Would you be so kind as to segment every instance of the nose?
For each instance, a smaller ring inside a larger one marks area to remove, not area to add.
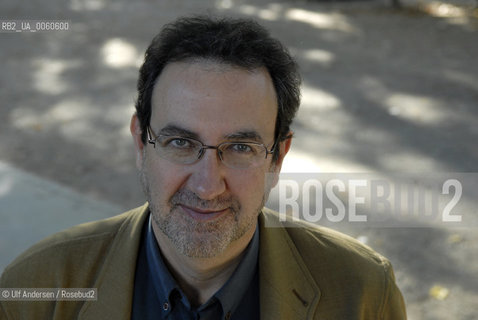
[[[200,159],[191,167],[193,171],[188,181],[188,188],[192,191],[196,193],[196,195],[205,200],[210,200],[214,199],[226,191],[225,169],[218,156],[217,150],[211,148],[211,150],[206,149]]]

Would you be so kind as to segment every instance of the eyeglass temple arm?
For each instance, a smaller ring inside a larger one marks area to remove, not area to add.
[[[285,136],[286,137],[281,138],[277,137],[273,145],[270,150],[267,150],[267,148],[266,148],[267,154],[272,154],[276,151],[275,150],[280,142],[287,140],[293,137],[293,135],[294,134],[290,133]]]
[[[156,140],[157,138],[150,127],[149,125],[147,128],[147,131],[148,143],[153,144],[154,149],[156,145]]]

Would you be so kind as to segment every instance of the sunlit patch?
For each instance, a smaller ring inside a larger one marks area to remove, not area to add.
[[[322,29],[329,29],[342,31],[349,32],[357,32],[356,28],[351,25],[347,20],[345,16],[337,13],[330,14],[314,12],[301,9],[291,9],[286,12],[285,17],[290,20],[303,22],[309,24],[314,27]]]
[[[368,76],[361,78],[359,83],[359,87],[369,99],[373,101],[378,105],[386,109],[390,115],[418,125],[436,125],[451,121],[461,121],[464,123],[471,123],[472,120],[466,117],[463,113],[455,112],[460,106],[455,104],[453,112],[447,105],[454,102],[441,100],[428,95],[419,95],[402,92],[394,92],[387,87],[378,79]],[[446,75],[456,80],[460,80],[464,84],[469,84],[474,85],[473,78],[460,74],[455,74],[451,73]]]
[[[364,235],[359,235],[361,236],[356,237],[357,240],[362,243],[367,245],[369,242],[369,237]]]
[[[429,295],[433,298],[437,300],[444,300],[449,296],[450,292],[451,291],[447,288],[439,285],[435,285],[429,289]]]
[[[433,16],[440,17],[447,17],[445,18],[454,17],[464,17],[468,15],[467,10],[464,8],[459,7],[449,3],[437,2],[432,2],[425,5],[423,10],[429,14]]]
[[[33,65],[34,69],[32,77],[33,83],[34,88],[42,93],[54,95],[60,94],[68,89],[69,87],[67,83],[61,77],[65,70],[69,68],[74,67],[78,65],[78,61],[69,61],[52,59],[44,58],[33,60]]]
[[[313,49],[309,50],[305,50],[302,52],[302,56],[306,59],[315,62],[317,62],[323,65],[329,65],[333,62],[335,61],[335,55],[328,51],[319,49]]]
[[[301,152],[293,149],[285,156],[281,172],[287,173],[302,172],[368,172],[373,171],[372,168],[353,162],[341,157],[330,157],[330,154],[326,154],[320,155],[320,150],[311,150],[311,153]]]
[[[440,102],[430,97],[424,96],[419,96],[400,93],[401,94],[391,94],[384,102],[388,108],[390,114],[407,120],[415,123],[436,124],[440,123],[448,119],[447,114],[440,106]]]
[[[306,154],[295,151],[290,151],[284,159],[281,172],[322,172],[321,168],[315,158]]]
[[[19,107],[17,107],[17,108],[13,110],[9,116],[9,122],[14,126],[17,128],[21,128],[23,129],[28,128],[32,128],[39,124],[41,122],[38,118],[38,114],[33,110],[29,108]]]
[[[37,131],[36,129],[40,123],[42,128],[48,129],[53,126],[57,126],[59,124],[67,124],[71,122],[78,123],[86,120],[90,120],[94,115],[92,113],[96,113],[96,116],[100,116],[99,111],[93,112],[91,108],[85,108],[86,102],[68,100],[68,101],[61,102],[53,106],[48,111],[38,111],[33,108],[24,108],[20,107],[12,111],[10,118],[11,123],[18,128],[29,129],[33,129]]]
[[[417,14],[421,15],[426,14],[435,17],[446,19],[446,23],[459,26],[474,32],[476,28],[473,24],[472,19],[478,18],[478,9],[473,1],[463,2],[458,1],[456,4],[446,3],[439,1],[426,1],[422,3],[419,2],[416,6],[405,8],[403,12],[416,15]]]
[[[131,44],[127,42],[122,39],[114,38],[107,41],[103,46],[101,50],[102,57],[105,64],[109,66],[114,68],[131,67],[138,67],[141,63],[141,56],[135,47]]]
[[[279,19],[283,7],[277,4],[271,4],[267,7],[269,8],[261,9],[251,5],[241,5],[238,9],[242,14],[251,15],[260,18],[264,20],[274,21]]]
[[[76,11],[80,11],[87,10],[94,11],[104,9],[104,8],[106,4],[104,0],[72,0],[71,3],[71,9]]]
[[[220,8],[225,9],[229,9],[233,7],[233,1],[231,0],[218,0],[217,5]]]
[[[302,89],[302,101],[301,106],[304,108],[313,108],[319,110],[326,110],[335,109],[341,106],[340,100],[335,96],[329,93],[319,89],[305,86]]]
[[[100,131],[96,127],[94,119],[100,119],[105,116],[105,111],[97,108],[85,108],[86,101],[76,100],[78,101],[62,101],[53,107],[45,114],[44,119],[52,127],[59,131],[63,137],[70,141],[98,149],[104,149],[108,138],[112,136],[102,136]]]
[[[431,172],[435,171],[440,172],[445,172],[449,171],[449,168],[444,167],[439,160],[428,156],[420,151],[415,151],[405,150],[399,151],[398,146],[396,152],[390,153],[384,153],[380,155],[378,160],[383,167],[383,171],[396,171],[400,168],[407,168],[407,170],[413,169],[413,171],[418,172]]]

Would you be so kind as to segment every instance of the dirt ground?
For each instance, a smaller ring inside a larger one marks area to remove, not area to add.
[[[296,136],[287,169],[318,170],[325,172],[413,172],[417,177],[436,172],[467,172],[476,181],[472,173],[478,171],[478,26],[478,11],[472,9],[473,2],[447,3],[420,2],[422,10],[416,10],[413,2],[404,10],[392,10],[387,3],[374,1],[341,3],[329,2],[219,0],[215,1],[173,0],[157,1],[57,0],[20,2],[7,0],[0,4],[1,19],[18,20],[69,20],[70,26],[68,31],[0,33],[1,58],[0,91],[0,161],[69,187],[92,198],[105,200],[126,209],[137,206],[145,201],[136,174],[132,140],[129,135],[129,120],[133,110],[137,73],[144,50],[163,24],[181,15],[196,13],[217,13],[257,19],[288,47],[299,62],[303,79],[303,103],[294,126]],[[410,319],[478,319],[478,223],[464,228],[450,228],[445,225],[424,225],[419,228],[353,228],[341,225],[337,228],[361,239],[391,260],[394,266],[398,283],[404,294]],[[476,209],[477,199],[469,199]]]

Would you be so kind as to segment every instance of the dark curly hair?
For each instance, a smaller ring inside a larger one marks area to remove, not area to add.
[[[205,16],[193,16],[180,18],[173,22],[164,26],[158,35],[154,37],[145,54],[144,62],[140,69],[137,86],[138,94],[135,106],[141,129],[143,143],[146,143],[146,129],[150,122],[151,114],[151,99],[155,82],[165,66],[169,63],[194,59],[205,59],[215,61],[248,70],[264,67],[268,70],[274,86],[277,98],[278,110],[275,127],[275,142],[289,138],[290,126],[300,104],[300,85],[301,81],[297,64],[283,45],[277,40],[271,37],[266,29],[253,20],[245,19],[221,18]],[[273,158],[277,160],[278,152],[277,148]]]

